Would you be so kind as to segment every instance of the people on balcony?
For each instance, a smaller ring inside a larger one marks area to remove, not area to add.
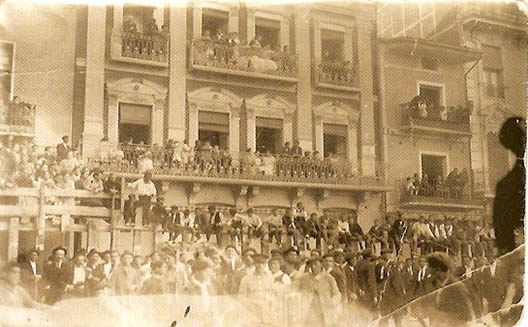
[[[417,173],[411,178],[410,177],[406,178],[404,186],[406,194],[411,195],[415,195],[431,197],[441,197],[447,199],[465,199],[468,193],[467,186],[469,183],[469,175],[466,168],[459,172],[458,167],[449,173],[444,182],[441,176],[430,177],[425,173],[421,179]]]

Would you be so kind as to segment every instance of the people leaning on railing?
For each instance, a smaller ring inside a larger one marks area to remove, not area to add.
[[[439,197],[446,199],[453,199],[458,200],[467,198],[467,195],[469,191],[467,188],[469,183],[469,175],[466,168],[465,168],[460,171],[456,168],[450,172],[444,182],[441,177],[442,176],[430,177],[425,173],[421,179],[417,173],[412,177],[407,177],[403,185],[406,195],[413,196]]]
[[[407,119],[411,119],[444,122],[465,125],[469,124],[469,119],[472,109],[472,103],[470,102],[464,106],[461,105],[457,106],[440,106],[432,103],[422,96],[415,96],[409,103],[405,105],[405,114]]]
[[[220,30],[215,36],[211,36],[207,29],[201,38],[193,40],[193,65],[212,66],[220,68],[226,68],[244,71],[250,71],[268,73],[282,73],[290,75],[297,71],[295,56],[289,52],[289,47],[286,45],[277,49],[273,49],[268,45],[262,47],[260,35],[256,37],[247,44],[242,44],[236,32],[225,34]]]

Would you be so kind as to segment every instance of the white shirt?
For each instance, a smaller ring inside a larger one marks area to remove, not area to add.
[[[112,267],[111,263],[105,263],[103,266],[104,273],[106,277],[109,277],[111,272]]]
[[[256,226],[258,229],[262,224],[261,218],[257,215],[253,214],[252,216],[248,216],[247,218],[248,224],[253,225],[251,226]]]
[[[30,264],[32,269],[32,273],[33,275],[37,275],[37,269],[36,262],[31,261],[29,262]]]
[[[134,189],[135,191],[136,189],[136,195],[156,196],[157,191],[155,186],[153,182],[151,180],[149,183],[145,183],[144,179],[142,178],[134,182],[128,184],[129,187]]]
[[[80,283],[84,283],[86,278],[85,271],[84,267],[81,266],[81,267],[74,266],[73,277],[73,279],[72,284],[74,285]]]

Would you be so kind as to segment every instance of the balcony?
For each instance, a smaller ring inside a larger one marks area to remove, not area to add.
[[[18,97],[14,97],[14,100],[8,103],[0,117],[0,135],[10,135],[19,136],[34,137],[35,129],[35,125],[36,105],[25,102],[18,101]]]
[[[419,132],[441,134],[464,136],[471,136],[470,123],[470,117],[471,109],[470,105],[465,107],[461,106],[456,107],[454,106],[449,107],[445,106],[429,106],[424,110],[419,110],[416,104],[408,103],[400,104],[402,115],[402,129],[411,132]]]
[[[338,89],[349,91],[357,91],[359,88],[359,80],[357,67],[348,62],[326,61],[328,62],[318,62],[314,63],[314,77],[315,85],[319,87]]]
[[[471,21],[491,24],[494,25],[500,25],[508,28],[525,31],[526,26],[526,17],[515,3],[508,4],[503,2],[493,2],[473,1],[471,2],[466,2],[462,4],[461,13],[462,21],[465,22],[472,22]]]
[[[190,63],[191,69],[247,77],[297,82],[297,59],[295,55],[287,52],[273,50],[266,48],[256,48],[243,45],[235,45],[229,44],[225,41],[215,41],[207,39],[194,39],[191,46]]]
[[[376,192],[388,191],[392,189],[385,185],[382,176],[359,176],[348,161],[336,157],[326,160],[267,154],[239,153],[218,150],[184,151],[164,148],[157,146],[128,144],[121,146],[121,150],[104,158],[94,158],[89,161],[89,167],[94,168],[100,168],[106,171],[112,171],[121,176],[130,177],[137,177],[145,171],[145,167],[151,170],[156,178],[164,180],[172,180],[184,182],[197,182],[227,184],[242,184],[260,186],[321,188],[326,189],[371,191]],[[145,165],[144,156],[153,160]]]
[[[400,203],[402,207],[409,208],[431,208],[451,210],[457,210],[461,209],[468,210],[479,210],[484,209],[480,200],[472,200],[466,188],[462,187],[449,187],[443,184],[439,185],[420,185],[419,187],[412,189],[404,188],[401,192]]]
[[[505,87],[501,85],[492,84],[488,83],[489,84],[485,84],[486,96],[489,97],[493,98],[504,99],[505,95]]]
[[[169,36],[166,32],[146,34],[137,32],[123,32],[114,34],[112,37],[111,58],[116,61],[161,67],[168,67],[169,41]]]

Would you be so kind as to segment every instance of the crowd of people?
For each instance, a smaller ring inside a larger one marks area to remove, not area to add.
[[[32,250],[17,263],[5,264],[0,289],[6,296],[1,300],[4,305],[28,306],[42,308],[68,298],[95,297],[109,295],[157,295],[164,294],[204,296],[244,296],[250,298],[253,306],[261,307],[261,313],[274,307],[276,315],[255,317],[262,323],[270,320],[268,325],[281,325],[281,318],[307,326],[335,326],[347,323],[346,308],[365,314],[369,321],[378,319],[381,326],[386,324],[391,316],[396,326],[402,326],[403,316],[410,315],[426,326],[425,320],[433,322],[439,319],[438,310],[449,315],[447,321],[461,323],[473,320],[518,302],[522,293],[523,261],[519,255],[506,263],[481,256],[476,257],[462,256],[462,261],[457,264],[454,256],[439,252],[421,255],[415,254],[405,260],[395,249],[384,247],[378,256],[369,248],[353,252],[348,248],[338,248],[324,253],[320,250],[301,251],[295,246],[283,250],[272,250],[268,257],[247,246],[241,253],[235,245],[222,246],[209,242],[194,242],[176,245],[166,244],[149,256],[134,255],[130,252],[88,250],[81,249],[74,253],[69,261],[67,250],[62,247],[55,248],[50,256],[43,261],[38,250]],[[461,292],[451,305],[440,305],[429,312],[427,304],[419,300],[428,294],[460,280],[462,284],[457,286]],[[309,307],[301,317],[294,315],[299,304]],[[286,307],[291,316],[284,318],[279,315]],[[458,306],[460,311],[454,311],[452,306]],[[400,310],[409,303],[408,310]],[[412,301],[420,303],[414,307]]]
[[[293,146],[289,142],[285,142],[283,149],[278,153],[273,154],[269,151],[262,153],[249,149],[245,152],[241,153],[236,161],[228,149],[220,149],[218,145],[212,146],[208,140],[197,140],[193,148],[189,145],[187,140],[180,141],[168,140],[166,145],[162,146],[155,144],[148,146],[144,144],[135,144],[131,142],[121,144],[118,150],[101,154],[100,158],[91,162],[95,166],[107,170],[125,171],[142,173],[148,170],[157,173],[175,175],[181,174],[220,177],[247,177],[269,180],[285,180],[311,182],[328,182],[337,184],[346,183],[359,175],[357,169],[352,169],[350,165],[332,152],[324,159],[318,151],[304,151],[297,140]]]
[[[353,86],[357,81],[357,67],[355,67],[351,61],[335,58],[335,56],[332,56],[328,50],[324,50],[322,55],[321,61],[318,65],[319,68],[318,77],[319,82],[324,83],[336,84],[340,85],[349,86]]]
[[[272,49],[270,45],[262,45],[262,37],[258,35],[253,38],[249,43],[243,44],[240,40],[237,32],[224,33],[223,29],[218,28],[215,35],[211,35],[210,30],[205,30],[201,38],[194,41],[193,46],[194,50],[193,55],[194,64],[234,69],[245,71],[251,71],[282,74],[293,74],[297,71],[295,55],[290,53],[288,45],[284,45],[281,50],[280,46]]]
[[[466,106],[457,106],[459,107],[451,106],[449,107],[436,105],[424,96],[420,95],[415,97],[409,102],[407,114],[409,118],[438,121],[442,121],[460,124],[469,124],[469,118],[472,108],[472,104],[470,103]]]
[[[441,176],[433,177],[429,177],[426,173],[420,178],[419,174],[415,173],[412,178],[408,177],[405,183],[405,189],[408,195],[429,196],[440,197],[448,199],[459,199],[466,198],[468,194],[467,185],[469,185],[469,174],[466,168],[464,168],[460,171],[455,167],[448,175],[444,181]]]
[[[125,17],[123,25],[122,56],[129,57],[154,60],[166,62],[168,60],[169,44],[169,25],[165,24],[162,25],[161,29],[159,28],[155,18],[151,17],[145,20],[140,29],[134,16],[129,15]]]

